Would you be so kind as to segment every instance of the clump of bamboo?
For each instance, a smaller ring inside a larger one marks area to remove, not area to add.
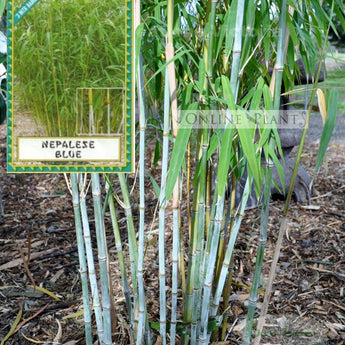
[[[274,20],[270,21],[269,2],[264,0],[259,5],[255,0],[235,2],[210,0],[201,0],[198,7],[188,9],[183,4],[168,0],[167,4],[142,2],[142,17],[145,25],[138,25],[136,49],[141,48],[136,54],[139,110],[139,212],[138,239],[136,235],[129,190],[126,175],[117,175],[122,194],[122,202],[114,193],[112,181],[107,177],[108,203],[110,208],[116,245],[119,255],[124,290],[133,342],[151,344],[150,327],[158,329],[162,344],[207,344],[215,340],[225,341],[228,308],[231,283],[228,273],[248,200],[254,189],[257,196],[262,195],[262,212],[257,260],[248,307],[247,322],[242,344],[250,344],[267,232],[272,165],[278,164],[279,139],[276,128],[266,128],[260,123],[252,126],[246,110],[279,109],[285,58],[293,61],[295,53],[285,49],[286,41],[285,28],[288,22],[290,30],[302,20],[298,11],[294,22],[291,15],[286,15],[286,1],[282,0],[280,10],[274,8]],[[163,115],[161,123],[155,129],[163,143],[161,161],[160,187],[157,196],[159,209],[158,240],[158,262],[157,280],[159,284],[159,320],[148,320],[144,281],[145,241],[145,185],[146,129],[150,122],[150,109],[157,117]],[[229,115],[219,128],[194,128],[178,115],[178,108],[192,112],[199,110],[207,118],[209,110],[228,109],[227,114],[239,116],[244,126],[233,126]],[[102,292],[104,329],[107,325],[109,304],[106,287],[110,281],[104,274],[106,258],[104,230],[99,213],[101,203],[98,177],[94,175],[92,181],[96,224],[98,228],[100,269],[105,283]],[[193,200],[190,227],[181,222],[179,211],[183,198],[183,181],[184,159],[187,148],[194,157]],[[131,282],[126,281],[126,271],[113,196],[125,210],[127,223]],[[165,241],[167,233],[166,208],[173,207],[172,252],[168,251]],[[272,61],[277,64],[272,80],[273,100],[267,80],[261,76]],[[171,302],[167,297],[167,259],[172,257],[171,272]],[[294,46],[304,43],[297,30],[290,35]],[[236,186],[240,181],[244,186],[240,200],[235,204]],[[212,170],[216,171],[213,198],[209,184]],[[224,317],[224,333],[217,332]],[[262,165],[263,154],[268,164]],[[231,219],[225,219],[225,214],[230,214]],[[231,198],[226,197],[230,188]],[[232,182],[229,189],[229,175]],[[179,18],[173,13],[181,13]],[[274,32],[278,33],[276,42]],[[188,252],[187,258],[182,254]]]
[[[124,87],[125,37],[125,11],[124,2],[117,0],[106,1],[100,0],[93,2],[83,0],[67,1],[59,1],[47,0],[32,8],[19,22],[16,26],[14,44],[15,57],[14,61],[16,78],[15,92],[21,107],[32,112],[44,126],[48,135],[72,136],[76,135],[75,130],[77,116],[76,95],[76,89],[82,87],[105,87],[109,88],[118,87]],[[103,126],[105,131],[107,125],[105,117]]]

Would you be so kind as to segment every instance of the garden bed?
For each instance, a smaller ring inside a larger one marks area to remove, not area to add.
[[[31,344],[28,338],[44,343],[55,341],[65,344],[84,344],[81,291],[71,197],[65,183],[64,177],[59,174],[5,174],[6,128],[3,124],[0,131],[1,184],[5,214],[0,218],[0,340],[7,334],[21,309],[22,313],[16,333],[8,340],[7,344]],[[289,226],[283,244],[266,326],[261,344],[345,344],[345,310],[344,297],[345,275],[345,162],[345,143],[336,137],[331,143],[326,154],[326,161],[315,181],[314,193],[309,204],[292,204],[289,216]],[[245,302],[253,273],[258,239],[259,215],[258,208],[246,212],[236,247],[234,262],[234,283],[228,312],[228,330],[227,341],[220,344],[240,344],[240,335],[246,311]],[[147,185],[149,196],[147,200],[147,233],[148,238],[145,265],[145,282],[150,322],[159,321],[157,242],[156,225],[151,226],[150,222],[154,217],[157,201],[148,178]],[[125,306],[111,228],[107,226],[108,248],[110,253],[116,316],[114,332],[114,339],[117,344],[130,344]],[[265,289],[265,284],[279,228],[283,205],[282,201],[274,201],[272,205],[263,272],[264,277],[261,289]],[[310,140],[304,149],[303,163],[309,173],[313,172],[318,146],[316,140]],[[29,287],[32,283],[28,271],[36,284],[54,293],[58,300],[43,292]],[[127,238],[124,214],[121,210],[118,215],[124,243]],[[27,269],[23,266],[20,251],[26,255],[30,250],[30,258]],[[137,222],[137,197],[134,191],[132,195],[134,217]],[[156,177],[160,175],[159,166],[154,170],[147,162],[148,167]],[[171,244],[169,232],[167,230],[167,251]],[[259,295],[259,307],[263,296]],[[90,220],[92,226],[92,214]]]

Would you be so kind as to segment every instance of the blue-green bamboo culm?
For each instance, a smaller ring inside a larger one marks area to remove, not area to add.
[[[101,190],[100,182],[100,178],[99,174],[95,173],[91,175],[92,193],[94,205],[94,209],[95,223],[97,243],[98,257],[100,272],[101,289],[102,299],[102,304],[104,328],[104,337],[103,342],[107,345],[112,345],[112,336],[111,309],[111,302],[110,285],[108,267],[108,258],[106,241],[106,237],[103,220],[102,213]]]
[[[100,341],[103,341],[104,333],[104,329],[102,312],[99,293],[96,273],[94,261],[94,252],[93,254],[91,235],[88,216],[87,210],[86,199],[86,193],[87,175],[79,174],[80,206],[83,228],[83,236],[86,249],[88,272],[90,283],[91,294],[93,303],[93,307],[95,315],[97,329],[97,333]]]
[[[121,278],[126,302],[127,310],[131,326],[134,330],[134,316],[131,295],[128,281],[127,277],[127,273],[122,245],[121,236],[119,228],[114,200],[112,196],[110,196],[108,201],[113,231],[115,242],[121,273]],[[108,177],[106,177],[107,182],[106,183],[106,190],[111,194],[110,182],[108,181]]]
[[[252,333],[252,329],[259,285],[264,254],[265,245],[267,240],[267,234],[270,194],[270,189],[272,178],[272,170],[274,165],[273,160],[268,154],[267,156],[265,181],[262,204],[260,228],[259,244],[254,275],[252,288],[248,302],[248,308],[245,331],[243,338],[243,345],[250,345]],[[279,31],[277,47],[277,56],[276,65],[274,69],[274,78],[275,82],[274,86],[273,103],[273,109],[278,110],[280,106],[280,99],[285,53],[285,41],[287,5],[287,0],[282,0],[281,2],[279,22]],[[270,139],[269,145],[271,149],[274,150],[276,145],[276,141],[273,135]]]
[[[71,174],[71,182],[75,222],[78,250],[80,268],[80,272],[82,287],[83,299],[84,311],[85,333],[85,340],[87,345],[92,345],[93,343],[92,337],[91,320],[91,311],[89,297],[89,293],[87,273],[87,266],[85,250],[83,236],[83,231],[81,218],[80,203],[80,198],[78,184],[78,174],[73,173],[75,174]],[[102,341],[102,333],[99,338],[100,342]]]

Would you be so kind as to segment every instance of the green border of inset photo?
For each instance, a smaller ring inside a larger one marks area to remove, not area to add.
[[[133,8],[134,4],[134,0],[125,0],[125,51],[124,86],[123,90],[124,96],[123,108],[124,120],[121,144],[122,157],[120,161],[112,162],[106,162],[89,161],[85,162],[71,161],[62,162],[53,160],[48,162],[44,160],[27,162],[18,160],[16,141],[19,137],[15,137],[14,124],[15,120],[14,111],[14,96],[15,62],[17,57],[14,50],[14,30],[17,24],[22,17],[35,6],[40,6],[40,0],[29,0],[23,1],[22,5],[15,11],[14,6],[14,0],[8,0],[7,3],[7,71],[7,173],[56,173],[79,172],[133,172],[135,163],[135,109],[134,80],[135,76],[134,69],[134,43],[133,20],[134,13]],[[50,137],[53,141],[59,138],[62,140],[70,135],[59,137]],[[108,134],[108,138],[112,138],[112,134]],[[78,137],[73,134],[73,138],[78,139]],[[112,88],[112,86],[107,85],[106,88]],[[37,138],[48,137],[45,135]],[[100,137],[96,133],[94,137]]]

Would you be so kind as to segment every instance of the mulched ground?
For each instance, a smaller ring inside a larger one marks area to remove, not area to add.
[[[5,174],[5,160],[6,142],[4,126],[0,126],[0,171],[4,213],[0,219],[0,340],[8,333],[18,314],[22,313],[15,333],[5,344],[59,343],[64,344],[84,344],[83,329],[81,291],[71,198],[62,175],[50,174]],[[309,204],[302,205],[293,203],[289,215],[289,225],[283,244],[265,331],[261,344],[332,344],[336,345],[345,344],[345,301],[344,297],[345,277],[345,145],[333,144],[328,148],[326,161],[315,181],[315,190]],[[255,257],[258,239],[259,214],[257,208],[247,212],[236,248],[234,263],[234,282],[230,302],[231,308],[227,311],[229,327],[226,344],[240,344],[239,337],[246,311],[245,300],[248,296],[246,286],[250,286],[255,263]],[[107,230],[117,317],[114,340],[119,344],[130,344],[124,301],[120,284],[120,274],[116,259],[116,253],[110,226]],[[148,242],[145,281],[147,285],[148,312],[152,321],[158,321],[157,270],[157,228],[154,224],[148,231]],[[283,202],[275,201],[272,205],[262,288],[264,289],[282,214]],[[311,173],[315,164],[317,144],[308,143],[302,160],[307,171]],[[147,216],[148,220],[153,219],[156,205],[156,197],[149,195]],[[126,240],[126,223],[122,211],[118,214],[124,242]],[[44,292],[31,289],[32,281],[56,295],[56,299]],[[137,222],[137,195],[135,190],[132,195],[134,217]],[[20,256],[25,255],[26,268]],[[91,231],[94,225],[90,216]],[[171,243],[168,235],[167,246]]]

